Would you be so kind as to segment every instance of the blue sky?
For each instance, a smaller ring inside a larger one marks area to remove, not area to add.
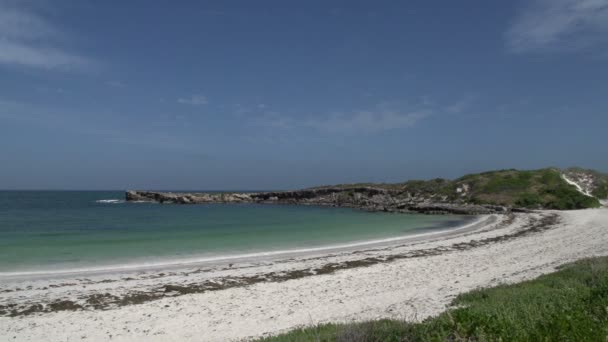
[[[0,189],[287,189],[322,184],[364,181],[391,182],[415,178],[456,177],[466,173],[499,168],[531,168],[578,165],[608,171],[608,0],[452,1],[114,1],[71,0],[63,1],[0,0]]]

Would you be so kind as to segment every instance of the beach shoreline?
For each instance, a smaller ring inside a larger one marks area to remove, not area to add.
[[[72,269],[64,269],[41,271],[22,271],[0,272],[0,280],[8,281],[13,280],[23,280],[40,278],[44,279],[61,278],[67,276],[97,276],[136,273],[144,271],[150,272],[168,270],[177,270],[198,267],[220,266],[242,262],[260,262],[294,258],[299,257],[321,256],[341,252],[351,252],[363,248],[371,248],[423,240],[428,238],[445,237],[473,230],[482,225],[491,223],[497,219],[497,215],[474,216],[458,225],[435,228],[415,230],[399,236],[390,237],[367,240],[359,240],[337,244],[330,244],[319,246],[305,247],[235,254],[220,254],[216,255],[185,258],[179,258],[141,264],[111,265]]]
[[[239,340],[279,333],[297,327],[319,323],[386,318],[419,320],[442,311],[457,294],[476,288],[529,279],[554,270],[557,266],[581,258],[608,254],[608,239],[601,229],[608,226],[608,209],[589,209],[569,212],[551,211],[487,216],[468,227],[442,233],[344,249],[246,260],[226,260],[213,264],[182,265],[174,268],[133,270],[127,272],[91,274],[65,274],[52,277],[1,277],[0,285],[0,339],[32,341],[97,340],[187,341],[204,340],[212,341]]]

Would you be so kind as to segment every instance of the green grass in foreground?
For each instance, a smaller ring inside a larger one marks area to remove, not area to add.
[[[458,296],[452,304],[458,307],[450,309],[437,317],[430,318],[420,323],[410,323],[394,320],[385,320],[348,324],[326,324],[304,329],[300,329],[281,335],[261,340],[268,342],[291,341],[481,341],[608,341],[608,257],[583,260],[566,266],[554,273],[542,276],[534,280],[512,285],[504,285],[493,288],[477,290]]]

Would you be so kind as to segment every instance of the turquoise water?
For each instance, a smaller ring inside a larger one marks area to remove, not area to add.
[[[124,203],[124,192],[24,191],[1,191],[0,196],[0,273],[42,272],[112,267],[128,265],[160,264],[222,256],[323,247],[363,241],[396,237],[423,230],[443,228],[463,223],[466,218],[455,216],[405,215],[367,212],[343,208],[242,204],[218,205],[164,205],[149,203]]]

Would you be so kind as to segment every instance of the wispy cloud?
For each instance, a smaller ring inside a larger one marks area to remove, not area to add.
[[[361,133],[372,133],[414,126],[417,122],[431,115],[432,111],[426,110],[400,111],[386,110],[366,111],[358,111],[350,113],[334,114],[324,118],[305,121],[303,125],[327,132],[352,134]]]
[[[256,124],[274,129],[291,130],[311,129],[320,133],[327,134],[341,134],[345,135],[360,134],[372,134],[390,130],[401,129],[411,127],[415,125],[420,121],[434,114],[435,110],[426,106],[398,106],[394,104],[381,103],[369,109],[327,113],[302,117],[289,116],[275,111],[266,111],[256,119]]]
[[[471,107],[472,104],[476,101],[477,97],[477,95],[469,94],[463,97],[459,100],[445,107],[444,110],[448,113],[453,114],[457,114],[461,113]]]
[[[95,64],[91,59],[68,51],[58,46],[60,42],[65,41],[67,34],[35,12],[31,10],[6,1],[0,0],[0,64],[15,66],[21,66],[48,69],[57,69],[64,70],[89,67]]]
[[[462,114],[471,109],[479,98],[479,94],[466,94],[452,104],[441,104],[428,96],[424,96],[418,101],[385,101],[364,109],[356,110],[320,113],[312,115],[299,115],[289,114],[274,110],[266,110],[260,111],[254,120],[255,124],[275,130],[298,131],[309,129],[322,134],[338,134],[345,135],[368,134],[376,134],[392,130],[406,129],[412,127],[433,116]]]
[[[606,45],[608,41],[608,0],[534,0],[527,5],[513,23],[506,33],[506,42],[508,50],[517,53],[551,50],[577,50],[599,45]]]
[[[13,42],[9,40],[0,40],[0,64],[17,65],[50,69],[61,69],[80,68],[86,66],[90,62],[85,58],[70,54],[56,48],[36,47],[18,42]]]
[[[181,104],[196,105],[204,105],[208,104],[208,100],[206,96],[198,94],[188,97],[184,98],[180,98],[176,101]]]

